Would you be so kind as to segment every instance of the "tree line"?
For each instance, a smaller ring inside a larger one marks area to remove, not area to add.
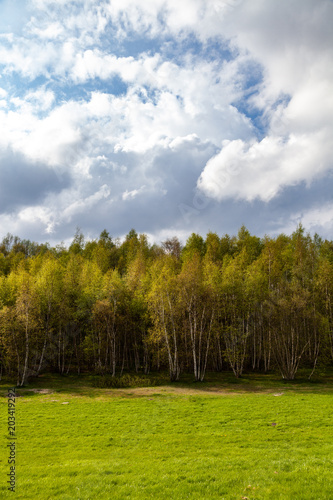
[[[202,381],[207,371],[231,370],[239,378],[245,370],[260,371],[279,370],[284,379],[294,379],[299,367],[307,367],[311,378],[316,366],[331,367],[333,356],[333,242],[306,233],[300,225],[292,235],[260,238],[252,235],[243,225],[236,236],[219,236],[211,231],[205,238],[193,232],[183,247],[176,237],[164,241],[161,245],[149,244],[146,236],[131,230],[123,241],[113,240],[105,229],[97,240],[87,241],[78,228],[69,247],[34,243],[8,234],[0,243],[0,354],[1,374],[17,379],[17,385],[24,385],[29,377],[37,376],[45,370],[64,374],[73,371],[117,375],[129,370],[146,373],[168,369],[170,380],[177,381],[183,372],[193,372],[195,380]]]

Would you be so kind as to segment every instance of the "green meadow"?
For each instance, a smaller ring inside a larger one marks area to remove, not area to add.
[[[319,377],[312,382],[301,378],[293,382],[282,382],[277,375],[246,375],[237,381],[228,374],[208,374],[206,383],[193,383],[190,378],[172,385],[162,378],[155,386],[114,389],[96,387],[96,377],[58,376],[44,374],[16,392],[16,493],[7,490],[8,456],[7,393],[8,381],[1,381],[1,471],[0,498],[45,500],[132,499],[287,499],[333,499],[333,428],[332,424],[333,390],[332,377]]]

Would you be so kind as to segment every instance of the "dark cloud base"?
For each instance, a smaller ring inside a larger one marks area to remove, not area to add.
[[[35,206],[45,199],[45,196],[50,193],[57,193],[70,186],[71,180],[68,174],[57,175],[55,171],[41,164],[35,163],[30,163],[21,155],[12,153],[8,153],[0,159],[0,213],[9,213],[26,206]]]

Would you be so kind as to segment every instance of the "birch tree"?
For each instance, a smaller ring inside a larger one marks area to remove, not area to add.
[[[199,252],[194,251],[188,254],[188,258],[184,262],[181,273],[179,277],[180,281],[181,302],[186,314],[186,324],[189,332],[191,346],[194,375],[196,381],[203,381],[206,371],[211,339],[214,315],[214,310],[210,287],[205,282],[203,272],[203,268]]]
[[[166,255],[156,261],[152,266],[150,270],[151,278],[150,289],[148,297],[148,304],[152,322],[151,337],[152,342],[157,346],[161,343],[165,349],[167,357],[169,370],[170,380],[174,381],[179,379],[180,371],[180,355],[183,320],[180,302],[180,291],[176,260],[173,256]]]
[[[223,306],[224,320],[222,329],[225,346],[225,355],[234,374],[237,378],[241,376],[243,372],[245,359],[247,354],[248,340],[250,333],[249,323],[251,311],[250,308],[250,302],[246,287],[246,264],[248,257],[244,249],[241,253],[234,257],[224,261],[222,273],[222,286]]]

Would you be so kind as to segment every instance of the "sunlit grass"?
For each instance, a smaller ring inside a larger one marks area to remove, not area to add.
[[[206,384],[179,384],[179,393],[171,392],[166,385],[138,392],[134,389],[109,391],[90,387],[90,379],[43,377],[25,389],[18,389],[16,414],[17,432],[17,481],[15,499],[143,499],[147,498],[164,499],[242,499],[331,499],[333,489],[333,436],[332,417],[333,393],[331,385],[275,383],[272,377],[253,392],[245,392],[258,386],[258,380],[250,377],[236,384],[239,393],[223,391],[219,394],[208,390],[218,387],[218,379]],[[7,452],[3,446],[1,452],[1,498],[11,498],[6,490]],[[6,399],[1,397],[1,431],[6,440]],[[49,388],[55,392],[40,394],[26,389]]]

